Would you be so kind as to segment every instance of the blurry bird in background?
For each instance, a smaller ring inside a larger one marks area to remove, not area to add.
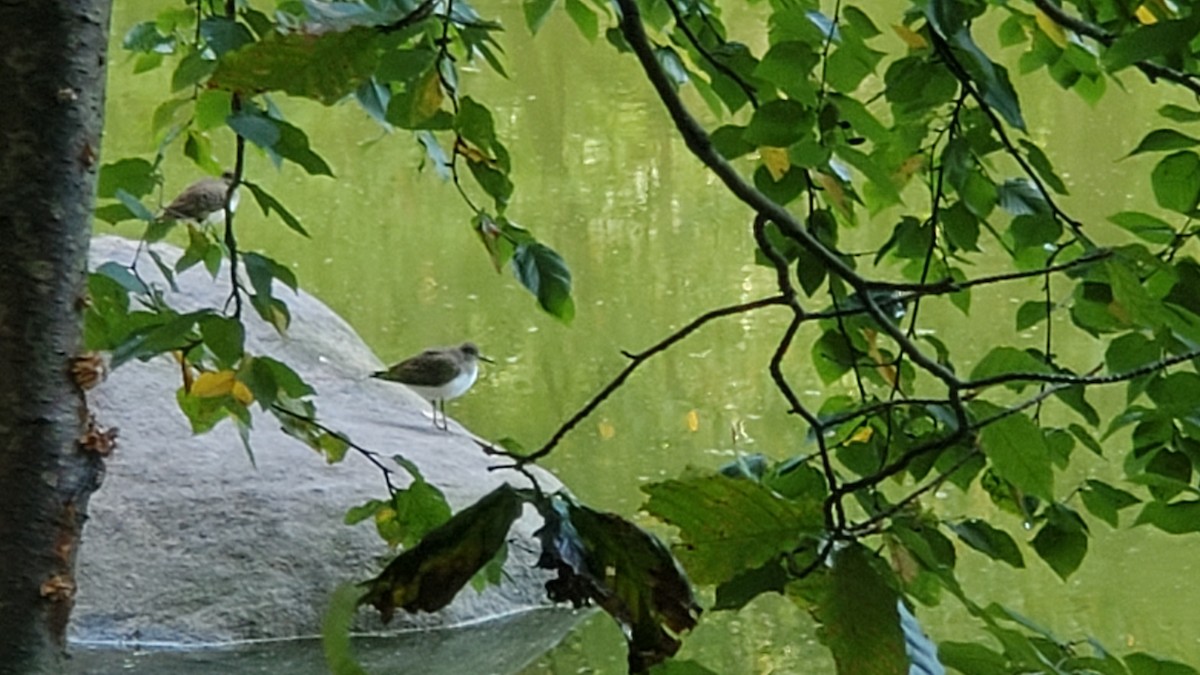
[[[198,225],[207,224],[217,224],[223,220],[225,203],[228,198],[230,211],[235,211],[239,202],[239,191],[235,189],[231,195],[228,189],[233,185],[234,173],[226,171],[219,177],[209,177],[196,181],[183,190],[174,200],[163,209],[160,220],[190,221]]]

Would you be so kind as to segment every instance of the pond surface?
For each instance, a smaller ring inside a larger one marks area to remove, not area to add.
[[[474,340],[495,360],[468,395],[449,405],[450,414],[484,437],[510,437],[536,447],[626,365],[620,350],[642,350],[707,310],[773,294],[773,275],[754,264],[748,211],[690,156],[633,61],[602,42],[589,45],[561,14],[551,18],[535,41],[529,38],[517,3],[478,3],[497,6],[504,23],[509,82],[489,72],[467,73],[464,90],[494,109],[500,134],[513,156],[516,193],[509,215],[564,255],[574,274],[577,315],[570,328],[543,314],[509,273],[496,274],[469,224],[471,213],[454,190],[431,171],[417,172],[423,154],[408,132],[386,134],[353,105],[323,107],[289,100],[280,103],[336,171],[338,180],[306,177],[293,165],[278,173],[266,158],[250,152],[248,175],[286,202],[313,235],[309,241],[262,217],[248,200],[238,217],[242,243],[294,267],[303,287],[339,311],[386,362],[397,360],[428,346]],[[803,428],[788,416],[765,370],[786,316],[782,310],[769,309],[716,322],[643,367],[545,462],[584,502],[639,519],[640,485],[676,475],[686,466],[715,467],[744,451],[780,458],[806,451]],[[1199,539],[1170,537],[1147,529],[1114,531],[1093,521],[1093,552],[1066,584],[1028,550],[1029,570],[1017,573],[970,551],[960,551],[960,575],[967,590],[1003,603],[1072,640],[1093,636],[1117,653],[1143,649],[1200,665]],[[1103,220],[1109,213],[1153,205],[1142,159],[1118,160],[1152,127],[1160,101],[1130,76],[1130,94],[1112,87],[1099,112],[1055,88],[1035,90],[1018,83],[1035,142],[1041,143],[1073,190],[1063,205],[1100,241],[1114,241],[1119,233]],[[816,641],[811,620],[780,597],[763,597],[738,616],[707,614],[681,654],[726,674],[831,672],[828,654]],[[114,45],[105,156],[150,155],[149,120],[169,73],[130,76],[131,66]],[[625,654],[618,630],[598,616],[524,671],[528,674],[623,673]],[[921,308],[939,322],[941,337],[968,347],[957,357],[962,370],[1002,338],[1040,347],[1042,326],[1017,336],[1011,327],[977,320],[992,302],[1010,310],[1007,296],[976,294],[974,320],[935,300]],[[934,639],[972,639],[977,628],[951,599],[937,609],[919,609],[920,619]],[[996,511],[984,495],[949,493],[935,499],[962,504],[1017,533],[1016,518]],[[789,369],[807,403],[822,399],[821,382],[801,365],[807,348],[801,345]],[[167,162],[167,192],[172,194],[199,174],[177,151]],[[113,34],[118,37],[158,3],[119,3]],[[1103,356],[1092,343],[1059,348],[1082,366]],[[1070,477],[1119,475],[1119,462],[1098,463]],[[225,137],[217,152],[231,164],[233,144]]]

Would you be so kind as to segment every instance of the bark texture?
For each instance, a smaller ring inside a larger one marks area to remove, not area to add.
[[[82,346],[81,314],[85,301],[86,258],[103,114],[106,50],[111,0],[0,0],[0,89],[6,96],[0,108],[0,289],[0,674],[58,671],[75,590],[74,564],[89,494],[98,486],[104,460],[84,447],[90,425],[84,394],[71,371]]]

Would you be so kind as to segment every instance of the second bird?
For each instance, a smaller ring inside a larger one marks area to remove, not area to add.
[[[231,196],[228,191],[233,182],[234,173],[226,171],[218,178],[212,177],[202,179],[193,183],[183,190],[162,212],[162,219],[191,221],[197,224],[213,224],[223,221],[225,202],[228,197],[230,211],[236,211],[239,200],[239,195],[236,189]]]
[[[445,413],[445,401],[454,399],[464,394],[477,381],[479,360],[491,362],[491,359],[481,356],[476,345],[469,341],[455,347],[431,348],[390,367],[386,370],[373,373],[372,377],[406,385],[433,405],[433,426],[438,427],[438,411],[441,411],[442,425],[438,428],[449,429]]]

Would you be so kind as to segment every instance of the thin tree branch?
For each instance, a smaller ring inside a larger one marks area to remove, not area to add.
[[[1100,27],[1066,13],[1062,8],[1047,0],[1032,0],[1033,4],[1058,24],[1075,32],[1093,39],[1108,48],[1117,37]],[[1195,75],[1143,60],[1133,63],[1152,83],[1158,78],[1183,86],[1200,97],[1200,82]]]
[[[346,435],[323,424],[311,417],[297,413],[277,404],[273,404],[269,407],[276,415],[280,414],[313,427],[340,440],[374,465],[383,473],[385,483],[390,495],[395,495],[399,490],[393,483],[392,478],[397,472],[383,463],[381,459],[384,455],[360,445],[355,442]]]
[[[958,60],[944,37],[937,32],[931,24],[929,32],[935,49],[959,81],[960,85],[968,92],[988,118],[994,131],[1009,155],[1016,161],[1029,180],[1033,183],[1055,216],[1067,224],[1078,239],[1084,243],[1088,249],[1098,248],[1084,232],[1082,223],[1067,214],[1057,203],[1040,177],[1012,142],[1004,128],[1003,122],[974,86],[965,68]]]
[[[693,46],[715,69],[729,78],[741,89],[753,108],[759,108],[756,89],[745,81],[741,76],[726,65],[717,60],[707,49],[702,46],[698,38],[686,22],[676,0],[666,0],[666,4],[674,16],[676,25]]]
[[[665,350],[713,320],[724,317],[748,312],[770,306],[786,304],[786,299],[782,296],[772,296],[758,300],[717,309],[705,313],[646,350],[638,353],[621,352],[632,361],[583,407],[562,424],[546,443],[535,452],[525,455],[521,455],[490,446],[484,448],[487,453],[515,460],[517,466],[533,463],[548,455],[572,429],[585,419],[602,403],[625,382],[632,373],[651,357]]]

